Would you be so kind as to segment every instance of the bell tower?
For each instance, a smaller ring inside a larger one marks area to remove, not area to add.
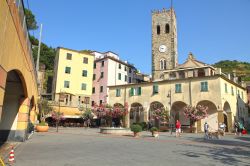
[[[176,16],[173,8],[172,8],[168,10],[164,9],[161,11],[152,11],[152,76],[153,80],[160,80],[164,77],[163,76],[164,71],[169,70],[176,68],[177,64],[178,64],[177,43],[177,29]]]

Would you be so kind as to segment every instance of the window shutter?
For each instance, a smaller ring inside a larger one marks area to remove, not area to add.
[[[130,96],[133,96],[134,90],[134,88],[131,88],[130,91]]]
[[[138,94],[140,97],[141,93],[141,87],[138,87]]]

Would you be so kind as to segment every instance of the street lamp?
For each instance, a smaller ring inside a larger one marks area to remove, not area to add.
[[[169,109],[170,107],[169,114],[170,119],[169,122],[170,120],[169,126],[170,124],[171,132],[170,130],[172,136],[173,126],[173,120],[171,110],[171,101],[172,103],[171,98],[172,100],[171,96],[172,98],[171,90],[171,86],[169,92],[168,90],[168,95],[167,96],[169,99]]]

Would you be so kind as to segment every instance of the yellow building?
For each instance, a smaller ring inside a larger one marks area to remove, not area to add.
[[[192,54],[190,54],[186,62],[175,69],[166,71],[163,75],[164,80],[144,83],[113,86],[109,86],[109,91],[110,105],[114,105],[118,103],[123,105],[127,103],[129,107],[129,114],[126,118],[126,126],[128,127],[135,122],[148,122],[151,118],[151,111],[160,108],[164,108],[170,111],[170,123],[174,124],[177,119],[181,121],[183,128],[190,126],[190,121],[183,115],[183,108],[187,105],[197,106],[198,105],[203,105],[208,107],[208,117],[196,123],[197,130],[202,132],[204,122],[207,121],[210,127],[210,129],[217,130],[219,122],[224,122],[227,126],[227,131],[232,131],[235,120],[239,120],[247,126],[248,110],[246,105],[247,101],[247,96],[246,89],[239,84],[235,82],[235,79],[226,77],[220,70],[196,60]],[[166,124],[158,122],[159,127]]]
[[[38,112],[37,101],[38,96],[37,81],[35,70],[27,28],[25,24],[24,10],[23,1],[12,1],[0,0],[0,142],[11,141],[24,141],[27,137],[29,132],[28,127],[29,122],[34,123]]]
[[[78,51],[70,49],[59,47],[57,50],[57,54],[55,59],[54,70],[54,74],[52,90],[52,97],[55,102],[54,104],[58,105],[59,99],[59,94],[61,94],[60,103],[61,107],[66,107],[69,109],[73,107],[76,108],[80,105],[84,104],[85,108],[86,101],[91,97],[92,91],[93,67],[94,60],[94,56],[85,52]],[[65,114],[65,117],[76,117],[73,115],[67,115],[68,110]],[[87,101],[88,108],[90,105]]]

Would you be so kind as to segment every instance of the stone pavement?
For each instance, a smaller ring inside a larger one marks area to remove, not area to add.
[[[219,140],[204,140],[202,134],[183,134],[180,138],[176,138],[168,132],[161,132],[159,138],[153,138],[149,132],[142,132],[140,138],[135,138],[130,135],[124,136],[104,135],[99,133],[99,129],[69,128],[61,128],[57,134],[53,128],[47,133],[35,133],[30,140],[20,144],[15,151],[16,166],[80,166],[84,165],[89,166],[95,166],[99,165],[106,166],[115,166],[119,165],[124,166],[168,166],[180,166],[184,165],[201,166],[240,165],[246,166],[250,164],[250,136],[238,137],[232,135],[228,135]]]

